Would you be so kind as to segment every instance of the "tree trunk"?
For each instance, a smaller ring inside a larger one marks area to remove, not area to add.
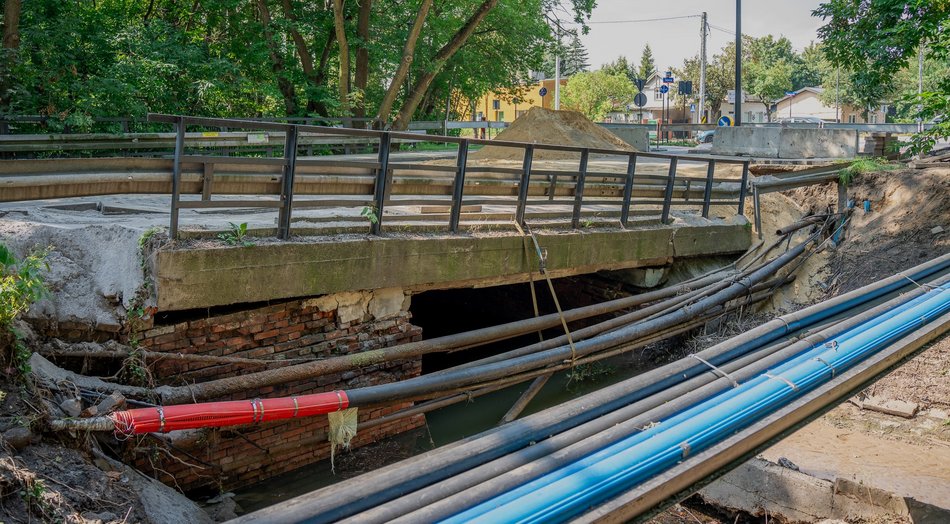
[[[283,96],[285,104],[285,109],[287,116],[294,116],[297,112],[297,100],[294,86],[285,75],[285,66],[278,43],[270,29],[271,21],[270,13],[265,0],[257,0],[257,5],[264,31],[264,35],[270,54],[272,65],[272,71],[276,74],[278,87]]]
[[[345,20],[343,12],[343,4],[344,0],[333,0],[334,22],[336,37],[339,47],[339,90],[340,102],[344,115],[349,115],[349,48],[345,30]]]
[[[354,109],[354,116],[361,118],[366,117],[365,94],[368,82],[369,72],[369,56],[368,43],[370,39],[370,19],[372,10],[373,0],[361,0],[357,24],[357,35],[359,39],[359,45],[356,52],[355,88],[360,91],[361,95],[360,99]],[[358,127],[366,127],[361,122]]]
[[[285,18],[291,22],[290,27],[290,33],[293,41],[305,76],[312,82],[314,79],[314,70],[312,57],[305,40],[295,26],[297,19],[294,13],[290,0],[283,0],[281,2]]]
[[[2,49],[18,49],[20,44],[19,22],[21,11],[21,0],[5,0],[4,5],[3,31],[2,40]]]
[[[385,128],[390,116],[394,102],[413,62],[415,46],[432,3],[432,0],[422,0],[418,13],[405,43],[400,64],[388,88],[380,105],[377,117],[379,128]]]
[[[434,58],[433,62],[429,69],[420,73],[400,111],[393,125],[393,129],[406,130],[410,121],[423,96],[434,79],[444,66],[466,42],[480,23],[497,4],[499,0],[484,0],[477,10],[455,34],[439,51]]]

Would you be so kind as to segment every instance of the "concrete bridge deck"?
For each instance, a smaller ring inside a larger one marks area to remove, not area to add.
[[[531,241],[509,226],[500,231],[454,235],[391,234],[384,237],[355,236],[307,237],[288,242],[268,242],[245,247],[224,248],[219,245],[195,245],[158,251],[154,270],[159,311],[180,310],[344,292],[395,287],[410,291],[487,286],[527,282],[538,266]],[[632,229],[606,228],[571,230],[539,230],[536,235],[539,244],[547,254],[547,270],[554,278],[602,271],[667,265],[680,258],[734,254],[745,251],[751,245],[751,228],[744,217],[702,219],[682,215],[671,224],[648,223]]]

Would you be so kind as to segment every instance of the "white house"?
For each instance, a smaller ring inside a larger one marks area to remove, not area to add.
[[[777,101],[774,115],[775,119],[790,117],[813,116],[828,122],[838,121],[851,123],[885,123],[885,113],[878,106],[868,113],[868,122],[864,120],[861,109],[848,105],[842,105],[837,111],[834,105],[829,105],[822,101],[820,96],[825,90],[820,87],[805,87]]]
[[[742,105],[742,123],[761,123],[767,121],[766,105],[758,99],[751,96],[747,93],[743,92]],[[735,119],[735,90],[729,90],[727,95],[723,100],[720,106],[720,116],[729,116]]]

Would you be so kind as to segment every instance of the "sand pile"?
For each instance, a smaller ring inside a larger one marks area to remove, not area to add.
[[[580,113],[572,111],[557,111],[535,107],[517,119],[506,129],[497,136],[497,140],[519,142],[576,146],[604,149],[635,151],[634,148],[604,128],[592,122]],[[470,159],[521,160],[523,156],[523,150],[518,148],[488,146],[470,155]],[[579,158],[578,153],[537,150],[533,158],[537,160],[557,160]]]

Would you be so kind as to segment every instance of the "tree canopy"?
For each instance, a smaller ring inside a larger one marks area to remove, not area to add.
[[[819,30],[827,57],[831,63],[847,72],[848,80],[857,99],[868,104],[881,101],[881,93],[889,92],[894,86],[895,79],[906,70],[921,48],[926,58],[940,63],[938,70],[947,71],[950,48],[950,0],[832,0],[822,4],[812,13],[826,22]],[[926,121],[941,116],[944,120],[928,132],[915,137],[914,150],[919,151],[929,149],[936,139],[950,136],[950,123],[946,118],[950,111],[950,76],[945,75],[921,95],[905,93],[902,99],[904,106],[920,108],[914,111],[916,117]]]
[[[579,111],[593,121],[603,121],[611,111],[625,111],[627,106],[632,103],[637,89],[625,74],[615,74],[602,69],[594,72],[585,72],[576,74],[569,79],[562,93],[563,107]]]
[[[517,86],[542,66],[545,51],[556,45],[552,28],[568,20],[583,23],[590,17],[595,0],[327,0],[316,2],[297,0],[99,0],[95,2],[30,1],[8,0],[4,4],[2,65],[0,69],[0,113],[49,115],[80,129],[95,116],[141,116],[150,111],[218,116],[374,116],[381,124],[404,128],[412,118],[444,117],[444,108],[461,98],[475,98],[490,90]]]

